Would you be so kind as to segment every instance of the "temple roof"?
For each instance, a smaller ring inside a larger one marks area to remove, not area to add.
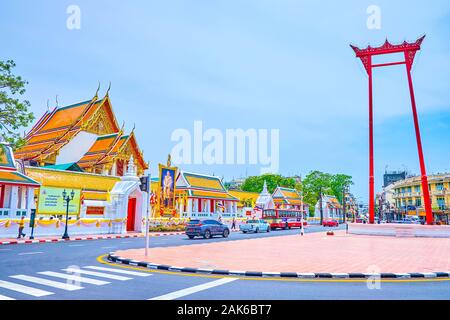
[[[219,177],[186,172],[181,171],[177,178],[177,189],[180,191],[184,190],[188,191],[188,195],[192,197],[201,198],[207,198],[219,200],[225,200],[238,201],[239,199],[233,196],[226,190],[221,181]]]
[[[273,197],[275,203],[284,203],[292,205],[297,205],[301,204],[301,198],[297,190],[290,188],[280,187],[278,187],[274,190]]]
[[[4,143],[0,143],[0,184],[39,187],[39,183],[32,179],[28,177],[24,174],[18,171],[15,164],[15,160],[10,146]]]
[[[97,94],[93,99],[63,107],[57,107],[50,111],[45,112],[28,133],[25,138],[26,144],[15,152],[16,158],[30,160],[44,160],[50,156],[55,154],[75,136],[79,131],[85,131],[95,133],[105,131],[111,133],[120,131],[110,103],[108,95],[98,101]]]
[[[134,155],[135,159],[140,163],[141,167],[146,169],[147,165],[144,160],[138,146],[133,132],[128,135],[123,135],[123,131],[121,129],[119,132],[98,137],[91,147],[77,163],[81,168],[85,168],[112,162],[115,157],[119,156],[127,146],[136,151]]]
[[[26,145],[14,152],[17,159],[32,160],[49,165],[54,165],[61,148],[70,142],[81,130],[99,136],[90,148],[76,164],[83,169],[92,168],[98,165],[110,164],[120,154],[126,161],[131,154],[139,165],[140,171],[146,170],[148,166],[138,145],[133,131],[127,135],[123,135],[123,130],[119,127],[112,108],[111,102],[107,93],[104,98],[98,99],[97,92],[92,99],[62,107],[58,107],[46,112],[36,123],[26,135]]]
[[[16,169],[14,161],[14,157],[12,153],[11,148],[7,145],[0,143],[0,168],[3,169],[7,169],[14,170]]]

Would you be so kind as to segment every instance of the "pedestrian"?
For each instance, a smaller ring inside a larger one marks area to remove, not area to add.
[[[234,216],[233,218],[231,228],[231,230],[235,230],[236,228],[236,221]]]
[[[25,216],[22,216],[19,222],[18,238],[17,236],[18,240],[21,236],[24,237],[25,237],[26,234],[24,233],[23,232],[25,224],[24,217]]]
[[[222,222],[222,218],[220,214],[218,220],[221,224]]]

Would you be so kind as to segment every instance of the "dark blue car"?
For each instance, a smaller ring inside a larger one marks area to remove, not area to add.
[[[220,235],[226,238],[230,232],[228,227],[220,222],[215,220],[202,220],[196,219],[194,220],[190,220],[186,228],[186,234],[191,240],[196,236],[201,236],[206,239],[208,239],[215,235]]]

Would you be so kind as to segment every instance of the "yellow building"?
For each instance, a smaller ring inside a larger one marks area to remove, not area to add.
[[[253,212],[253,208],[255,207],[257,201],[260,194],[255,192],[251,192],[238,190],[229,190],[229,193],[236,198],[240,200],[239,201],[237,205],[237,210],[238,216],[243,217],[251,216]]]
[[[421,178],[417,176],[395,182],[390,189],[394,190],[392,196],[397,214],[404,215],[417,215],[421,217],[425,217],[425,211],[423,205],[423,196],[421,182]],[[450,174],[428,175],[428,181],[433,213],[436,221],[442,221],[448,223],[448,217],[450,213]]]

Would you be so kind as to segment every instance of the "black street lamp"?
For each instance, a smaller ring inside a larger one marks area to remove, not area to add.
[[[66,216],[65,231],[63,237],[62,235],[62,239],[68,240],[69,239],[68,230],[68,224],[69,206],[69,202],[74,199],[75,194],[73,190],[72,191],[70,194],[70,196],[68,195],[65,189],[64,190],[62,194],[63,200],[64,201],[66,201]]]

